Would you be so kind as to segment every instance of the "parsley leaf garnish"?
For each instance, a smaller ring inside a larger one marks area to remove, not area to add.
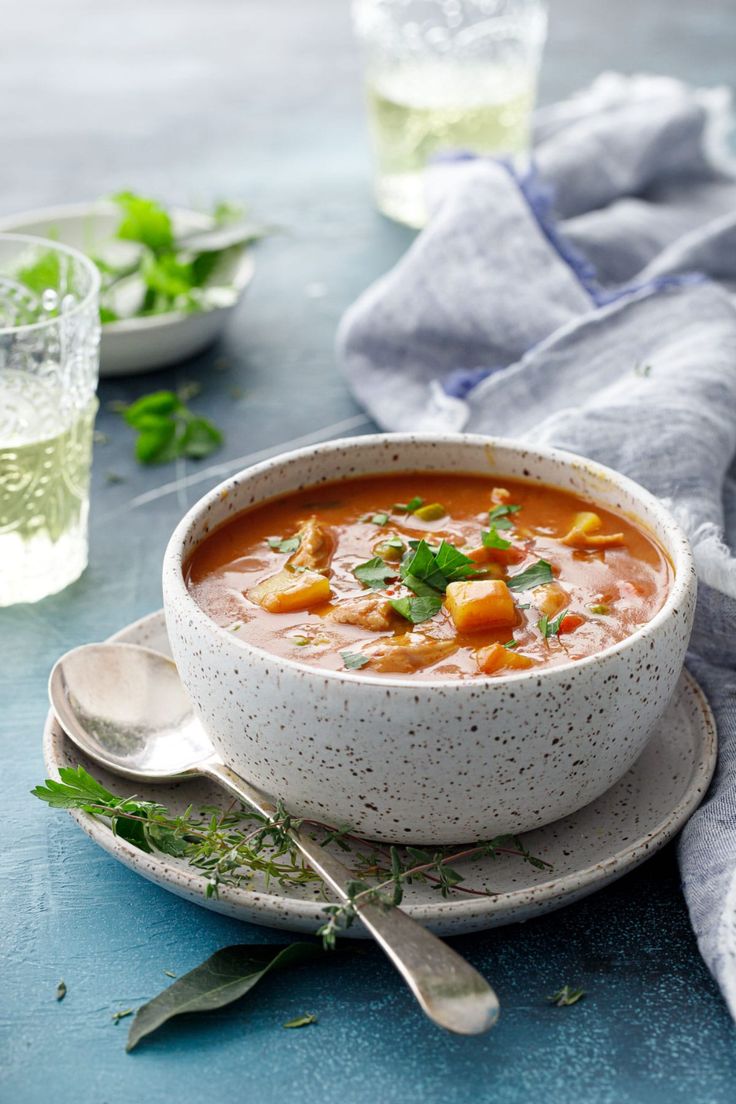
[[[161,390],[141,397],[130,405],[119,408],[125,420],[138,434],[135,446],[135,453],[138,460],[146,464],[167,462],[180,457],[199,459],[206,457],[220,447],[224,440],[222,432],[208,419],[192,412],[181,397],[174,392]]]
[[[392,508],[398,512],[412,514],[424,504],[424,500],[420,496],[415,496],[407,504],[395,503]]]
[[[504,504],[495,507],[489,511],[489,521],[490,525],[502,530],[507,530],[512,528],[512,523],[509,519],[509,515],[514,514],[521,510],[521,506]]]
[[[475,562],[452,545],[443,540],[440,545],[435,557],[438,568],[444,576],[447,583],[463,579],[475,572],[476,567]]]
[[[520,589],[528,589],[554,581],[551,566],[547,561],[540,559],[520,573],[510,577],[505,581],[510,590]]]
[[[414,624],[419,624],[435,616],[439,611],[442,605],[442,597],[438,594],[429,594],[411,598],[407,597],[391,600],[390,604],[401,616]]]
[[[378,526],[382,526],[386,525],[389,519],[389,514],[384,512],[380,512],[373,515],[370,519],[373,524]]]
[[[547,615],[542,615],[537,623],[539,630],[546,639],[559,634],[560,626],[566,615],[567,611],[563,611],[555,619],[549,619]]]
[[[518,647],[520,642],[515,639],[511,639],[503,644],[503,647],[507,649],[514,649]]]
[[[282,553],[286,553],[290,554],[298,550],[300,543],[300,538],[297,536],[289,538],[269,537],[267,543],[271,549]]]
[[[571,1006],[585,996],[585,991],[579,988],[575,989],[565,984],[561,989],[547,997],[548,1001],[558,1007],[562,1007]]]
[[[343,661],[344,667],[349,670],[358,669],[362,668],[370,662],[370,656],[364,655],[360,653],[340,652]]]
[[[411,553],[406,556],[402,562],[401,569],[402,580],[409,576],[428,584],[437,591],[444,591],[447,584],[447,580],[434,553],[426,541],[421,540],[416,545]]]
[[[481,537],[483,546],[486,547],[505,550],[511,547],[511,542],[500,537],[497,531],[497,527],[494,525],[487,531],[482,531]]]
[[[378,590],[383,589],[387,582],[396,578],[396,568],[389,565],[377,556],[353,568],[353,573],[358,580],[369,588]]]

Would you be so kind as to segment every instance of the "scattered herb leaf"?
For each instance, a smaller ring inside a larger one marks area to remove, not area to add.
[[[504,550],[511,547],[511,542],[500,537],[498,533],[495,525],[488,531],[482,531],[482,543],[484,547],[500,549]]]
[[[384,512],[379,512],[366,517],[373,524],[377,526],[384,526],[388,523],[390,515]]]
[[[512,523],[509,517],[521,510],[521,505],[513,505],[503,504],[492,508],[489,512],[489,523],[498,529],[507,530],[512,528]]]
[[[541,559],[521,572],[508,578],[506,582],[509,589],[514,590],[528,589],[554,581],[551,566],[547,561]]]
[[[204,962],[175,981],[160,994],[138,1009],[130,1029],[126,1048],[129,1052],[146,1036],[174,1017],[183,1013],[204,1012],[221,1008],[242,997],[255,987],[270,971],[298,966],[323,954],[319,945],[297,942],[285,946],[272,945],[235,945],[218,950]]]
[[[271,549],[283,553],[292,553],[298,550],[300,543],[300,538],[296,536],[289,538],[285,538],[271,537],[266,540]]]
[[[584,989],[575,989],[565,985],[553,994],[547,997],[548,1001],[558,1007],[570,1006],[576,1003],[586,995]]]
[[[170,391],[161,390],[141,397],[130,405],[115,406],[126,421],[138,434],[135,449],[137,459],[144,464],[168,462],[179,457],[202,459],[220,447],[224,439],[220,430],[209,420],[192,412],[187,406],[182,396]]]
[[[367,665],[370,661],[370,656],[359,653],[341,652],[341,656],[343,660],[344,667],[349,670],[359,669]]]
[[[421,497],[415,496],[406,504],[397,503],[393,505],[393,509],[398,512],[412,514],[423,505],[424,501]]]
[[[442,595],[426,595],[412,598],[408,597],[391,600],[390,604],[400,615],[414,624],[419,624],[435,616],[442,607]]]
[[[520,641],[512,639],[504,643],[503,647],[509,649],[514,649],[518,647],[520,643]]]
[[[286,1022],[282,1026],[288,1029],[299,1028],[314,1024],[318,1022],[316,1014],[309,1013],[302,1016],[298,1017]]]
[[[546,639],[559,635],[560,627],[568,611],[564,611],[555,618],[551,619],[546,615],[542,615],[537,622],[538,629]]]
[[[112,1014],[111,1018],[114,1023],[118,1023],[122,1019],[134,1014],[134,1008],[123,1009]]]
[[[389,565],[377,555],[370,560],[358,565],[353,569],[353,573],[360,582],[371,589],[383,589],[389,580],[394,580],[397,575],[397,569]]]
[[[56,988],[55,995],[55,999],[59,1001],[63,1000],[66,995],[67,991],[67,987],[65,982],[62,978],[58,983]]]

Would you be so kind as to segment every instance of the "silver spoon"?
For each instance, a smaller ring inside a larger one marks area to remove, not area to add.
[[[241,778],[218,758],[209,737],[196,716],[172,660],[157,651],[129,644],[89,644],[68,652],[54,665],[49,682],[50,702],[65,733],[85,754],[113,772],[137,781],[166,782],[198,776],[208,777],[267,818],[278,815],[275,803]],[[459,1034],[476,1035],[489,1029],[499,1017],[499,1002],[488,982],[456,952],[398,908],[366,901],[357,905],[359,917],[404,978],[426,1015],[440,1026]],[[320,845],[295,828],[289,834],[304,858],[343,902],[348,900],[347,886],[354,874]]]

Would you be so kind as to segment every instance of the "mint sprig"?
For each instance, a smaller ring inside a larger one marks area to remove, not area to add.
[[[191,411],[181,396],[171,391],[162,390],[141,397],[132,404],[118,408],[125,420],[137,433],[134,453],[142,464],[155,464],[169,462],[180,457],[202,459],[218,449],[222,445],[224,438],[222,432],[208,419]]]

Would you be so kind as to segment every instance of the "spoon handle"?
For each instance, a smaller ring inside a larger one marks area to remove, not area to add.
[[[455,951],[397,907],[367,902],[357,906],[361,921],[382,948],[407,983],[426,1015],[438,1025],[460,1034],[479,1034],[489,1029],[498,1019],[499,1003],[495,993],[486,980]],[[298,830],[291,830],[290,835],[303,857],[343,902],[349,899],[347,885],[355,877],[350,870],[323,847]],[[201,767],[201,772],[218,783],[266,817],[274,817],[278,811],[272,802],[224,764],[213,758]]]

